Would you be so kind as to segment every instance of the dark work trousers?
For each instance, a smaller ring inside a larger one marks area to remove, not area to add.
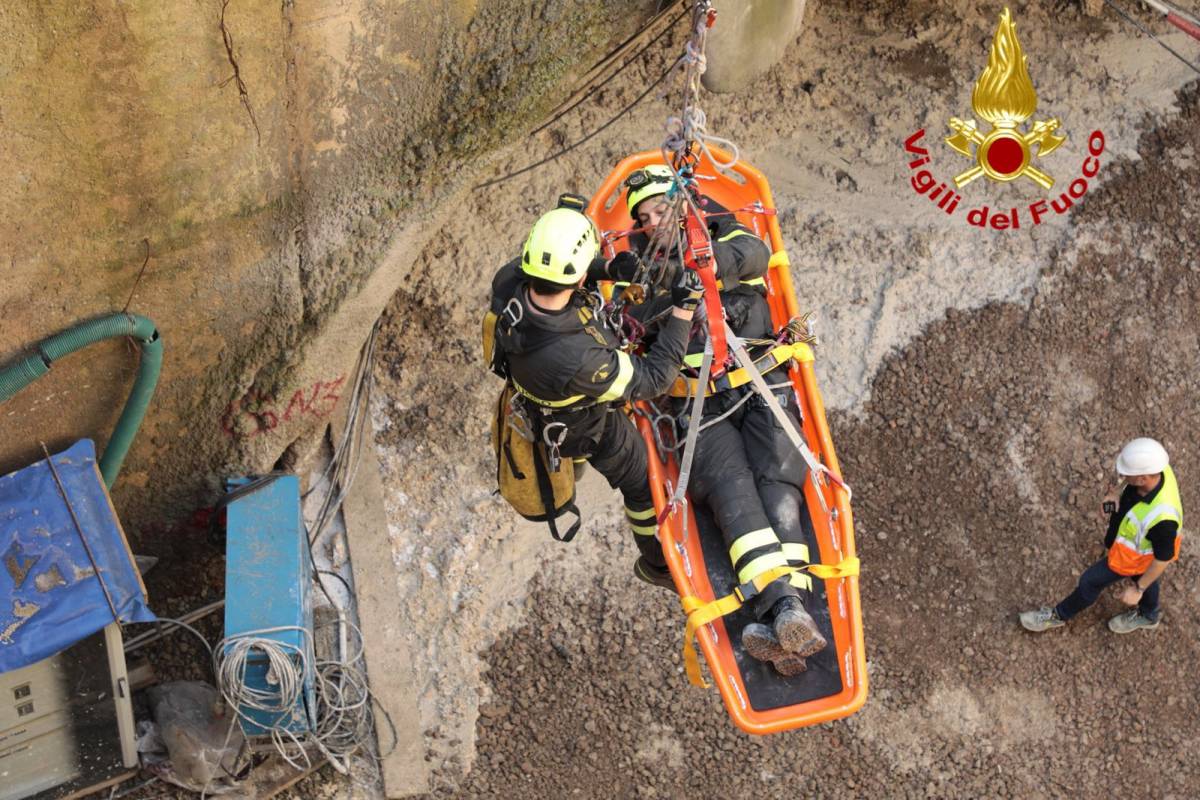
[[[784,564],[798,566],[809,560],[798,558],[794,547],[806,542],[800,519],[804,511],[803,488],[807,466],[766,404],[750,385],[714,395],[705,399],[703,423],[712,422],[751,394],[733,413],[699,432],[689,492],[694,499],[705,504],[713,514],[730,554],[740,537],[756,544],[732,559],[740,583],[767,569]],[[774,580],[754,601],[753,610],[758,619],[766,619],[773,605],[784,597],[801,595],[793,583],[806,583],[807,576],[798,575]],[[802,430],[791,385],[775,390],[775,395],[799,431]],[[787,374],[783,370],[766,376],[768,384],[777,383]]]
[[[605,415],[604,424],[597,441],[583,444],[580,454],[623,496],[626,516],[640,552],[651,566],[662,569],[667,566],[660,543],[655,534],[656,529],[654,507],[649,484],[647,453],[644,441],[629,417],[618,408],[610,408]]]
[[[1123,576],[1109,569],[1106,556],[1091,566],[1081,575],[1077,588],[1066,598],[1056,606],[1055,611],[1060,619],[1066,621],[1093,604],[1098,598],[1104,588],[1118,581],[1141,576]],[[1150,587],[1146,588],[1138,605],[1138,609],[1142,616],[1152,621],[1157,621],[1161,613],[1159,604],[1160,590],[1160,581],[1156,580]]]

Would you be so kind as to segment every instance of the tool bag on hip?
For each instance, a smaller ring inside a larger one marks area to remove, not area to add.
[[[497,457],[497,480],[499,493],[516,511],[528,520],[546,522],[553,537],[559,541],[570,542],[577,533],[581,523],[580,513],[575,503],[575,477],[571,459],[551,458],[542,434],[544,427],[539,424],[531,424],[530,416],[521,409],[521,397],[516,394],[511,382],[507,382],[497,401],[492,427],[492,443]],[[560,531],[559,517],[572,513],[576,520],[564,531]]]

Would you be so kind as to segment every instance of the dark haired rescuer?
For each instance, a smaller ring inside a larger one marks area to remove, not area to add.
[[[710,508],[722,533],[738,582],[744,584],[769,570],[786,565],[800,567],[810,562],[801,521],[806,464],[760,395],[749,384],[718,389],[704,398],[702,426],[696,443],[689,493]],[[771,339],[774,334],[764,283],[771,255],[766,243],[710,198],[703,210],[715,214],[707,218],[721,299],[730,326],[740,338]],[[811,597],[811,576],[799,572],[775,580],[751,601],[757,621],[743,629],[742,646],[753,658],[771,662],[779,673],[792,676],[807,669],[804,659],[827,645],[802,600]],[[656,165],[634,172],[627,181],[626,205],[641,230],[630,238],[633,252],[643,252],[671,212],[665,195],[675,178],[666,165]],[[786,377],[777,382],[765,377],[798,430],[802,427],[794,393]],[[667,280],[681,269],[678,253],[671,252],[651,266]],[[664,300],[660,295],[633,309],[634,316],[651,321],[661,313]],[[700,367],[704,348],[703,335],[691,340],[685,367]],[[683,399],[676,401],[676,412],[682,412]],[[770,368],[760,361],[759,370]]]
[[[616,334],[593,311],[591,296],[580,288],[587,279],[630,279],[637,260],[624,257],[606,263],[597,257],[600,244],[593,224],[581,211],[560,207],[538,218],[525,243],[522,256],[499,269],[492,282],[491,311],[517,322],[496,328],[496,349],[506,361],[508,374],[518,392],[533,403],[541,427],[555,423],[565,423],[566,435],[559,447],[561,456],[588,460],[623,496],[626,516],[644,561],[665,573],[666,563],[656,537],[655,512],[648,480],[646,445],[622,407],[629,401],[659,397],[670,385],[682,364],[691,318],[704,293],[698,274],[682,274],[670,294],[673,306],[653,349],[642,358],[620,351]]]

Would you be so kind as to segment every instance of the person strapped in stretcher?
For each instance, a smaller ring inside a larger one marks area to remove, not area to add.
[[[694,323],[683,368],[669,392],[672,415],[683,421],[699,393],[704,395],[688,490],[693,499],[709,507],[720,529],[739,584],[746,585],[780,567],[808,567],[810,557],[802,524],[806,463],[765,401],[739,369],[724,373],[714,380],[696,376],[704,358],[706,323]],[[711,240],[720,300],[730,329],[745,342],[759,342],[754,360],[774,396],[797,430],[801,425],[796,399],[784,368],[773,381],[770,370],[787,363],[789,356],[775,357],[788,346],[776,338],[766,297],[766,276],[770,258],[769,246],[726,209],[696,193]],[[680,229],[683,223],[674,170],[658,164],[634,172],[625,181],[625,203],[635,223],[629,250],[617,257],[648,287],[642,302],[626,310],[645,330],[645,343],[664,332],[660,324],[668,319],[671,298],[667,290],[684,270]],[[747,602],[757,621],[744,627],[741,645],[752,658],[771,662],[779,673],[792,676],[806,670],[806,658],[826,648],[826,641],[805,606],[812,598],[812,578],[804,571],[792,571],[772,581]],[[637,576],[655,585],[674,587],[668,571],[644,561],[638,563]]]

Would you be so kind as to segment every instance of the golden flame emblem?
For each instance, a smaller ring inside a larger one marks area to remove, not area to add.
[[[976,165],[955,177],[954,182],[960,188],[984,174],[995,181],[1009,182],[1026,175],[1047,190],[1053,186],[1054,179],[1032,165],[1032,146],[1037,145],[1037,158],[1047,155],[1065,142],[1066,136],[1054,135],[1060,124],[1057,118],[1035,122],[1026,133],[1018,128],[1036,112],[1037,97],[1009,9],[1005,7],[994,37],[987,65],[975,84],[972,94],[972,110],[994,127],[987,135],[979,131],[974,120],[950,119],[949,127],[953,133],[944,140],[954,150],[976,160]]]

